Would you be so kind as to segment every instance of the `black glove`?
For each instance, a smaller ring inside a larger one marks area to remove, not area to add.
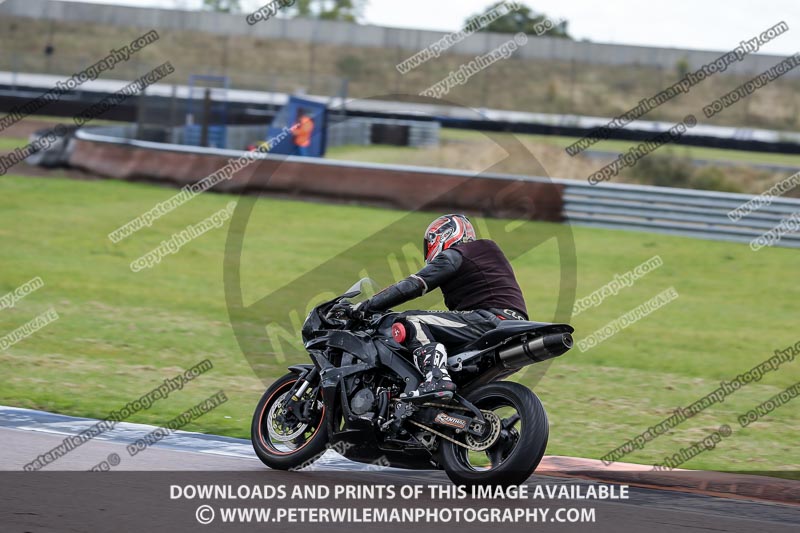
[[[350,305],[346,311],[346,315],[351,319],[364,320],[368,315],[367,308],[368,310],[367,301],[352,305]]]
[[[350,319],[364,320],[366,314],[364,311],[364,302],[359,303],[354,305],[350,302],[346,300],[342,300],[332,308],[331,312],[336,313],[340,313]]]

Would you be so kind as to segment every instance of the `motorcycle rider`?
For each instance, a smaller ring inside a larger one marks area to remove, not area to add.
[[[437,288],[441,288],[448,311],[408,311],[400,314],[399,321],[406,330],[406,343],[413,354],[414,362],[425,378],[416,391],[400,396],[405,399],[451,398],[456,390],[447,370],[447,348],[459,350],[494,328],[503,320],[527,320],[527,311],[522,292],[509,262],[495,241],[476,238],[476,233],[468,218],[460,214],[448,214],[435,219],[427,228],[423,244],[426,265],[418,272],[384,289],[369,299],[353,307],[350,313],[361,316],[383,311],[423,295]]]

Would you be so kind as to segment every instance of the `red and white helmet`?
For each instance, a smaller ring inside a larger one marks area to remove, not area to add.
[[[440,252],[456,245],[476,240],[476,233],[470,221],[466,216],[458,214],[449,214],[440,217],[435,220],[428,226],[423,243],[426,263],[430,263]]]

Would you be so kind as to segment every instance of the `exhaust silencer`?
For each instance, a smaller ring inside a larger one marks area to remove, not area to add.
[[[505,368],[511,370],[515,370],[534,363],[544,361],[561,355],[568,351],[573,345],[573,340],[570,333],[554,333],[533,339],[514,346],[502,349],[498,351],[498,361]]]

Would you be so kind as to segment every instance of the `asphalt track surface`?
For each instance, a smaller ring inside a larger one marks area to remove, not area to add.
[[[267,469],[253,454],[249,441],[179,431],[132,457],[125,447],[156,428],[150,426],[124,423],[81,445],[36,473],[22,472],[24,465],[62,442],[64,438],[88,428],[97,421],[22,409],[0,407],[0,531],[206,531],[307,531],[321,527],[331,531],[485,531],[490,528],[514,531],[717,532],[797,532],[800,525],[800,506],[633,487],[629,487],[627,500],[458,500],[424,496],[413,501],[362,499],[355,501],[256,501],[262,507],[301,506],[362,507],[366,505],[433,507],[556,507],[595,508],[594,523],[551,523],[533,523],[489,524],[476,522],[439,524],[291,523],[256,524],[250,523],[198,525],[195,516],[198,500],[170,499],[169,485],[206,483],[283,486],[306,485],[431,485],[452,486],[442,472],[377,468],[353,463],[330,451],[307,472],[280,472]],[[578,485],[585,490],[590,485],[610,485],[591,481],[533,475],[527,482],[531,493],[537,485]],[[104,461],[115,463],[110,472],[85,472]]]

